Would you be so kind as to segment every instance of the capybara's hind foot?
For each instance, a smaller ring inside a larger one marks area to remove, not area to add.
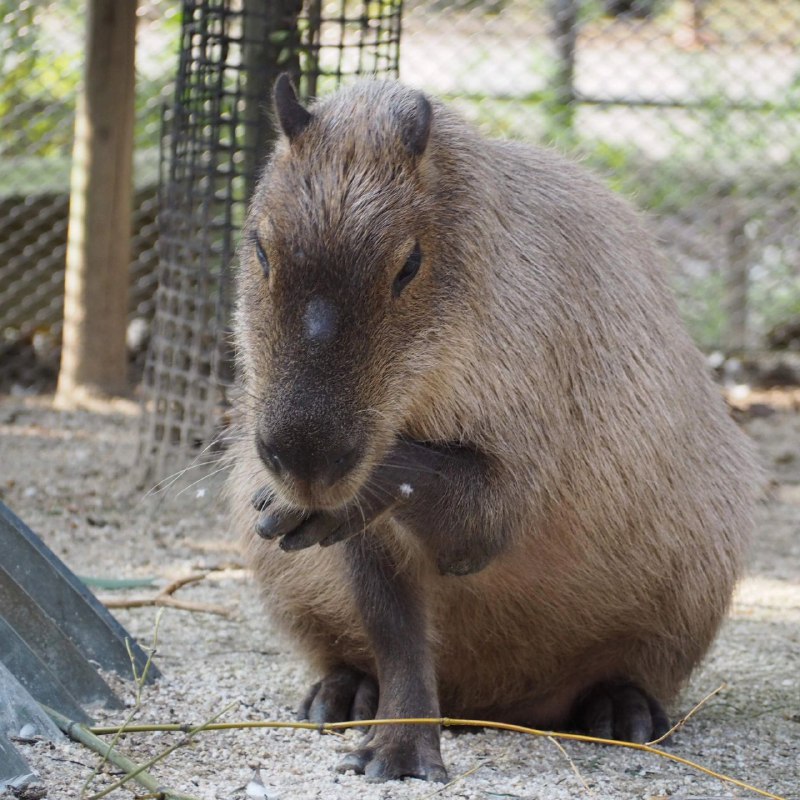
[[[377,781],[397,780],[409,777],[443,783],[447,781],[447,773],[440,756],[438,728],[430,727],[415,729],[413,725],[392,728],[370,729],[359,748],[347,754],[336,767],[339,772],[353,771],[366,776],[368,780]]]
[[[347,666],[340,666],[328,673],[323,679],[312,686],[298,709],[298,718],[320,724],[325,723],[372,719],[375,715],[378,703],[378,688],[374,679],[360,671]]]
[[[594,737],[639,743],[644,743],[658,738],[669,730],[670,722],[660,703],[630,681],[619,680],[597,683],[579,698],[573,709],[570,728]]]

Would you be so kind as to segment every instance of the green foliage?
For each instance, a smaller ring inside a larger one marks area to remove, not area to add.
[[[78,34],[82,29],[80,4],[73,1],[45,7],[40,3],[15,3],[4,0],[0,5],[3,24],[0,28],[0,116],[4,121],[0,134],[0,153],[6,156],[28,156],[51,157],[69,149],[72,138],[72,119],[75,95],[80,81],[80,38]]]
[[[82,0],[30,0],[23,2],[0,1],[0,118],[0,193],[9,194],[23,190],[27,192],[65,190],[68,185],[74,123],[74,108],[82,80],[85,43],[86,5]],[[153,180],[157,174],[162,108],[171,97],[181,25],[179,0],[162,0],[148,7],[147,15],[139,20],[136,87],[135,155],[137,183]]]
[[[673,288],[676,293],[681,314],[692,338],[701,349],[708,351],[724,348],[726,338],[728,313],[724,305],[725,291],[725,282],[724,275],[718,271],[712,271],[703,275],[694,275],[690,278],[678,279],[673,280]]]
[[[779,324],[792,320],[800,319],[800,271],[787,255],[786,249],[770,244],[761,251],[759,262],[752,271],[749,299],[752,311],[755,316],[754,322],[760,331],[767,332]]]
[[[800,198],[800,73],[796,74],[776,105],[762,104],[757,110],[734,108],[730,96],[732,76],[720,68],[715,48],[672,53],[674,69],[694,77],[687,108],[629,108],[627,113],[647,130],[669,155],[657,158],[622,138],[586,137],[585,116],[604,113],[599,106],[569,104],[572,78],[565,67],[560,72],[547,38],[531,41],[520,69],[542,78],[537,91],[521,96],[444,96],[489,135],[545,142],[580,157],[615,189],[655,215],[698,226],[696,236],[715,231],[714,209],[734,199],[748,222],[761,226],[750,243],[751,283],[748,299],[750,319],[759,332],[800,313],[800,279],[795,242],[768,236],[771,213],[789,197]],[[67,187],[75,101],[82,75],[85,11],[84,0],[0,0],[0,183],[3,192],[61,189]],[[162,0],[148,6],[147,18],[141,18],[137,58],[136,130],[136,179],[155,180],[163,101],[169,101],[180,31],[179,0]],[[715,264],[701,264],[675,281],[686,321],[699,344],[718,348],[725,339],[724,275]],[[599,33],[625,24],[607,14],[608,0],[578,0],[581,30]],[[447,14],[491,15],[510,8],[507,0],[479,3],[475,0],[440,1]],[[794,35],[790,15],[782,15],[777,2],[764,4],[764,25],[772,38]],[[679,3],[659,0],[647,30],[671,30],[681,22]],[[718,17],[732,26],[748,9],[740,0],[706,0],[709,19],[725,5],[728,11]],[[480,70],[497,55],[477,42],[464,55],[461,71]],[[351,0],[347,12],[377,14],[390,0]],[[273,32],[270,43],[287,54],[295,53],[294,33]],[[321,95],[334,88],[336,79],[322,63],[314,91]],[[308,68],[318,52],[309,46],[310,32],[302,28],[300,59]],[[528,0],[524,4],[530,17],[548,15],[549,0]]]

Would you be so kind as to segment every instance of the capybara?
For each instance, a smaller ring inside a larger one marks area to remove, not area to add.
[[[363,80],[305,108],[285,75],[274,86],[279,139],[256,189],[242,239],[235,329],[241,388],[231,482],[235,517],[269,607],[321,675],[300,708],[311,721],[442,716],[497,720],[643,742],[667,730],[667,705],[709,647],[729,602],[751,528],[758,473],[751,447],[732,421],[678,315],[661,258],[635,212],[581,168],[542,148],[485,138],[446,106],[396,82]],[[376,778],[446,779],[435,725],[375,726],[339,766]]]

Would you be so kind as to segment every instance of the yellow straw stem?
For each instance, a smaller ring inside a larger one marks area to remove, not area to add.
[[[581,742],[593,743],[636,750],[656,755],[691,768],[723,782],[731,784],[773,800],[788,800],[783,797],[758,788],[742,781],[710,769],[690,760],[649,745],[595,737],[585,735],[546,731],[508,723],[480,720],[448,718],[405,718],[401,719],[378,719],[316,724],[309,722],[259,720],[223,723],[214,723],[202,726],[202,731],[262,728],[277,728],[307,730],[329,733],[356,727],[365,727],[391,725],[439,725],[445,727],[477,727],[515,732],[529,735]],[[89,729],[94,735],[164,731],[189,732],[201,732],[192,726],[177,724],[155,724],[151,725],[130,725],[123,727],[94,727]]]

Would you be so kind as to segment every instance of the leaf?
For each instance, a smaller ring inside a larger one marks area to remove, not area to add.
[[[78,576],[81,581],[88,587],[110,590],[120,590],[132,588],[139,588],[150,587],[154,585],[156,581],[156,577],[140,578],[109,578],[89,576]]]

